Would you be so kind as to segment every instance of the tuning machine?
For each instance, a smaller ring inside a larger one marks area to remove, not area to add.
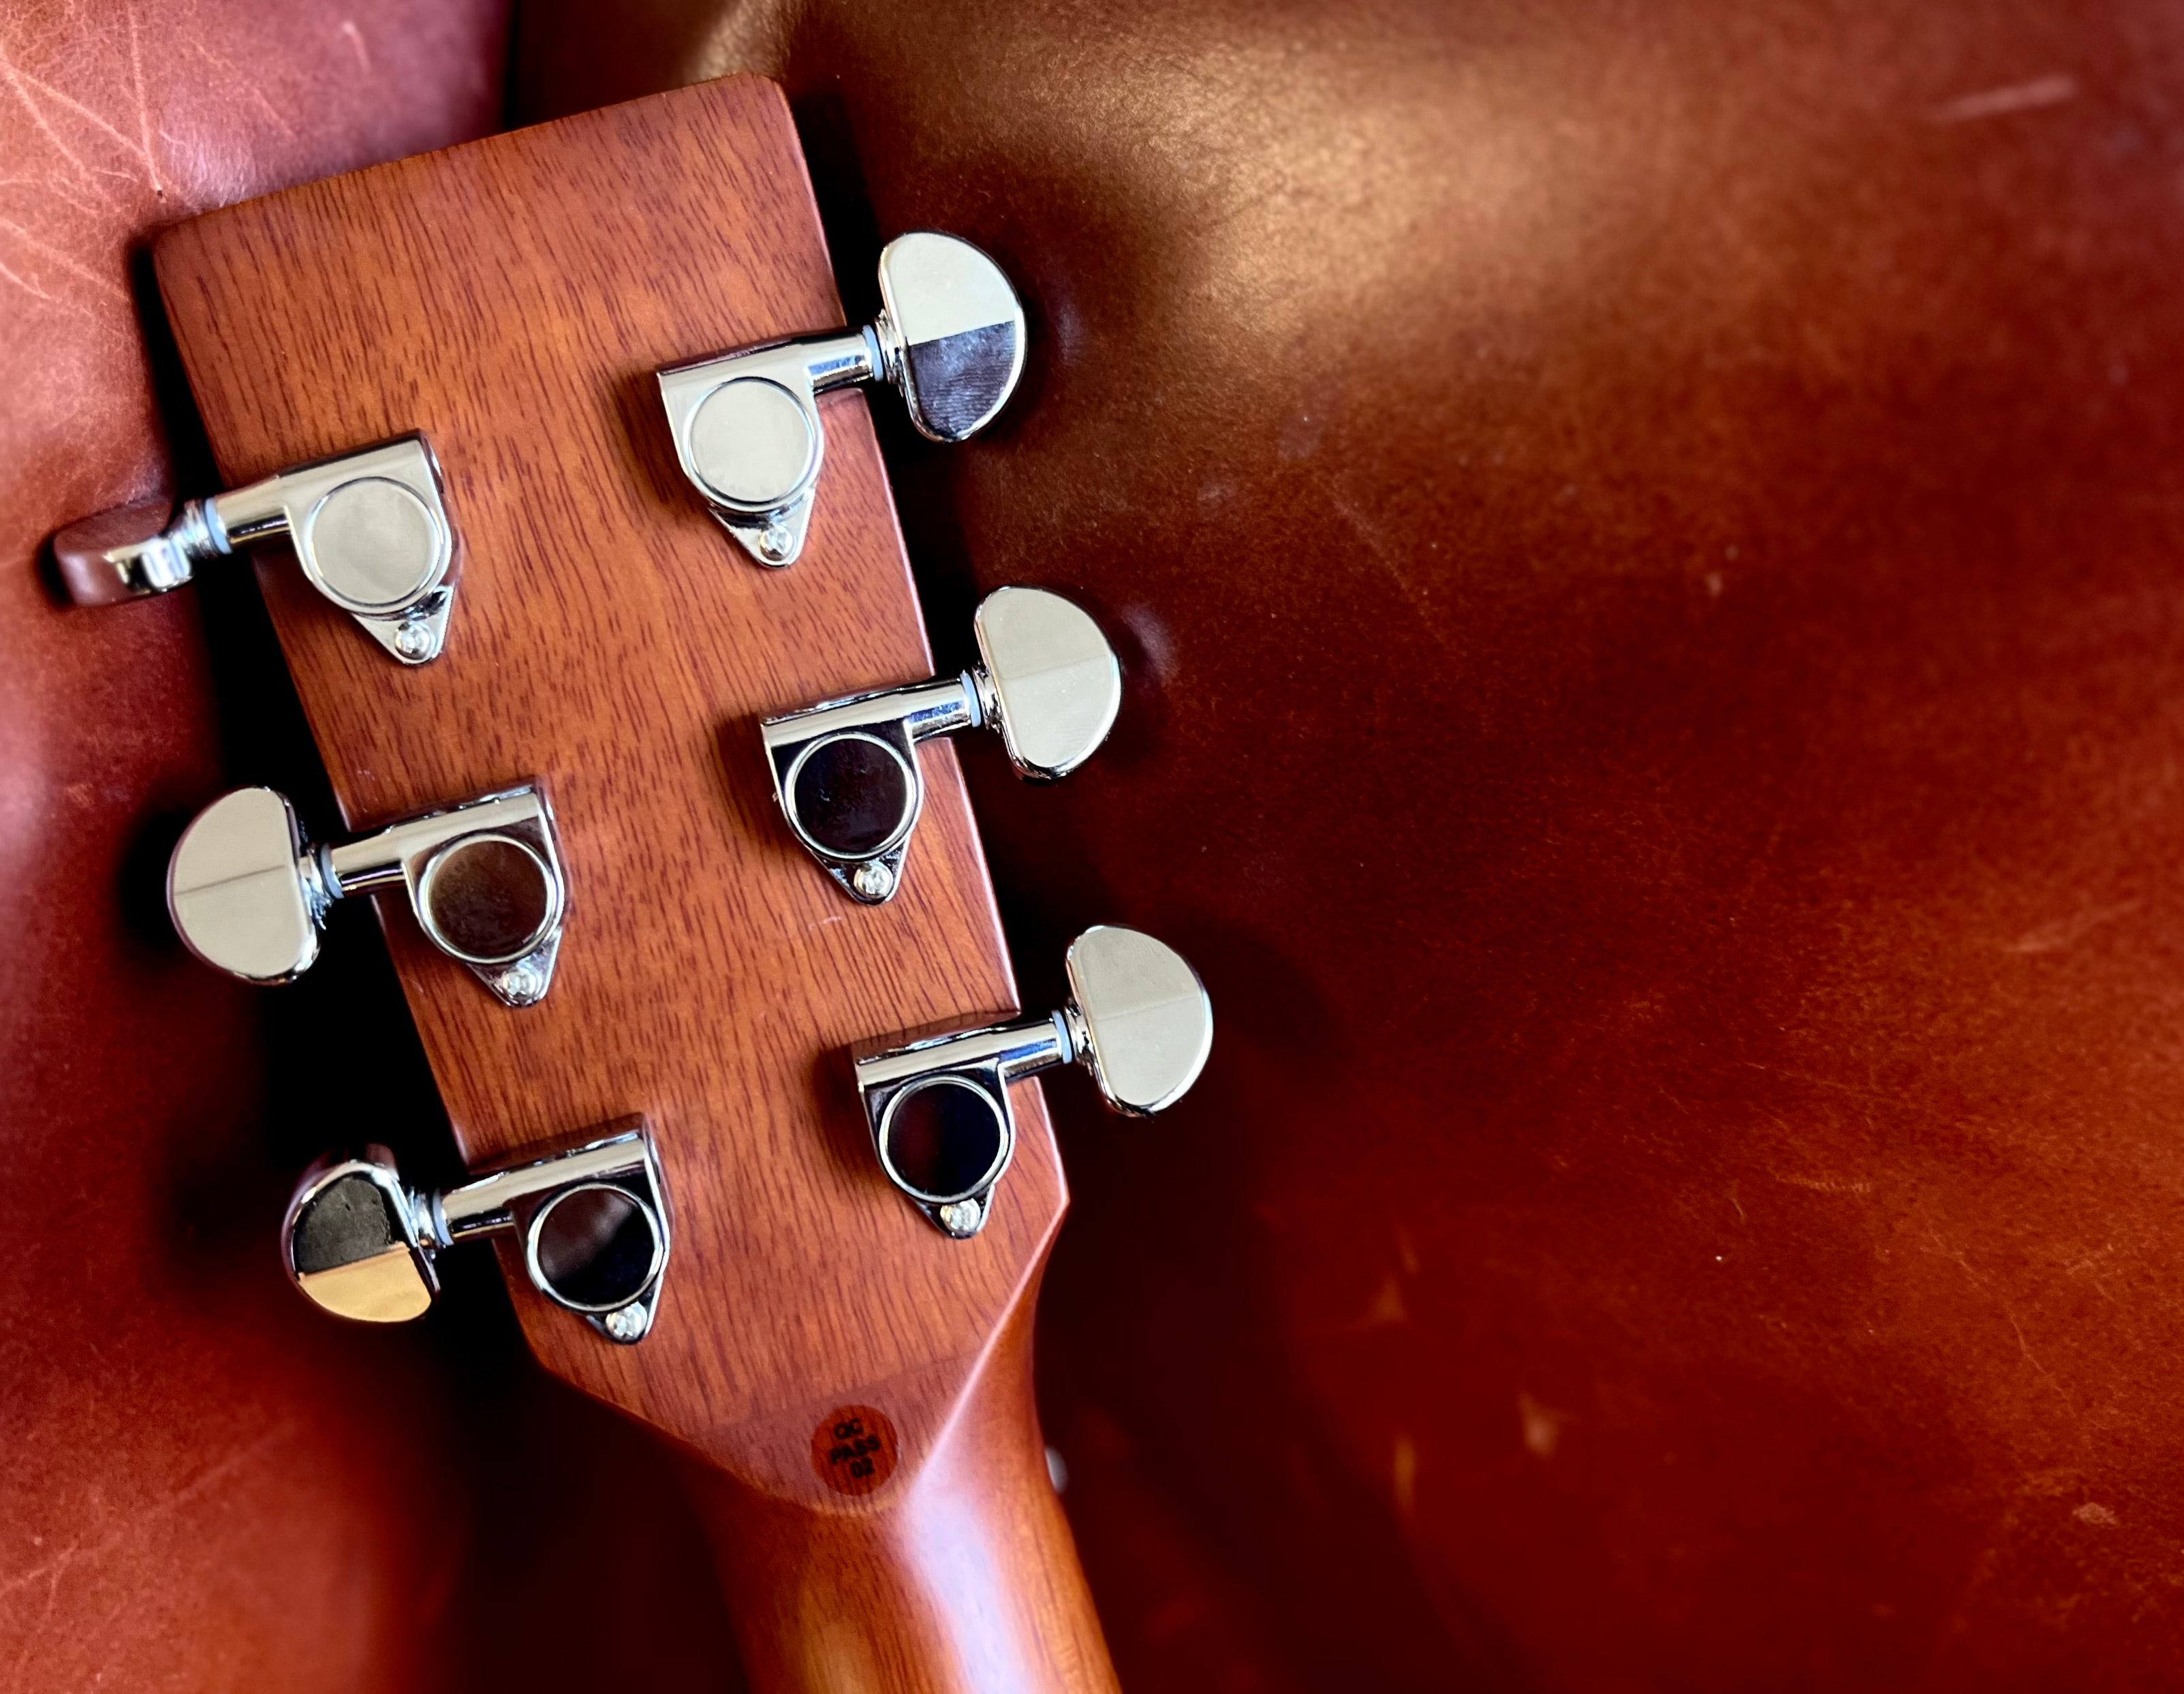
[[[428,663],[443,651],[455,584],[458,551],[437,459],[422,435],[414,435],[291,469],[249,485],[173,508],[164,498],[142,501],[80,521],[53,537],[53,556],[70,597],[76,605],[104,605],[172,590],[192,579],[198,567],[250,543],[285,535],[310,584],[405,665]]]
[[[307,846],[289,801],[269,787],[234,790],[200,813],[176,842],[166,882],[170,912],[184,942],[203,961],[246,981],[268,984],[289,981],[315,962],[324,913],[333,900],[399,885],[428,938],[443,952],[469,966],[499,998],[512,1007],[536,1004],[550,986],[566,908],[566,884],[549,806],[539,789],[528,785],[417,816],[344,843]]]
[[[886,901],[899,886],[909,840],[922,809],[923,790],[916,743],[968,728],[995,729],[1018,775],[1033,781],[1056,780],[1078,767],[1105,740],[1119,707],[1122,675],[1113,651],[1090,616],[1061,596],[1040,590],[1006,586],[985,598],[972,619],[982,663],[962,674],[822,703],[761,723],[761,731],[782,810],[797,839],[855,898],[870,904]]]
[[[919,433],[937,442],[962,441],[989,423],[1006,402],[1022,372],[1025,340],[1023,310],[1006,275],[988,255],[956,238],[928,232],[902,235],[883,248],[878,268],[883,310],[868,327],[733,352],[659,372],[660,389],[681,467],[726,528],[763,566],[781,568],[800,555],[824,449],[817,395],[850,384],[884,380],[897,388]]]
[[[861,1051],[854,1058],[856,1083],[882,1170],[945,1234],[960,1238],[978,1233],[988,1217],[990,1193],[1013,1157],[1016,1133],[1007,1085],[1040,1071],[1075,1061],[1090,1071],[1107,1105],[1125,1115],[1146,1116],[1173,1104],[1195,1082],[1210,1052],[1212,1031],[1210,1000],[1192,967],[1173,948],[1139,931],[1097,925],[1080,934],[1067,952],[1069,1001],[1051,1016],[932,1036],[902,1045]]]
[[[649,1134],[641,1123],[544,1158],[497,1170],[437,1194],[410,1187],[384,1147],[369,1146],[359,1157],[324,1159],[304,1174],[283,1225],[283,1260],[292,1280],[315,1305],[340,1317],[364,1322],[396,1322],[421,1316],[440,1291],[435,1255],[460,1243],[499,1233],[517,1237],[527,1278],[545,1298],[585,1317],[611,1340],[632,1345],[649,1331],[671,1245],[665,1182]]]

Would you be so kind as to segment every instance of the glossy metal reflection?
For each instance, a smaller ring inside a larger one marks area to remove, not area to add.
[[[405,820],[347,842],[316,847],[306,844],[290,802],[268,787],[236,790],[205,808],[184,832],[170,860],[167,884],[169,909],[181,939],[206,963],[248,981],[276,985],[292,980],[315,962],[326,910],[336,898],[399,886],[429,940],[471,969],[499,998],[513,1007],[536,1004],[550,986],[567,908],[566,886],[550,808],[540,790],[526,786]]]
[[[631,1345],[649,1332],[671,1246],[665,1182],[649,1135],[641,1123],[562,1152],[488,1173],[458,1187],[432,1194],[405,1183],[387,1150],[375,1144],[356,1157],[323,1159],[304,1174],[289,1205],[282,1231],[284,1265],[297,1287],[322,1309],[347,1319],[375,1322],[404,1322],[426,1311],[439,1293],[436,1254],[464,1241],[507,1233],[520,1238],[526,1275],[539,1294],[586,1318],[611,1340]]]
[[[292,469],[253,484],[175,508],[164,500],[142,501],[81,521],[53,537],[53,557],[71,600],[78,605],[106,605],[171,590],[192,580],[198,567],[248,544],[277,537],[287,539],[308,580],[405,665],[426,663],[443,650],[455,585],[459,552],[436,457],[422,435],[414,435]]]
[[[825,447],[816,396],[842,386],[885,380],[900,393],[914,427],[934,441],[961,441],[987,425],[1006,403],[1021,375],[1026,338],[1023,310],[1006,276],[988,255],[958,238],[934,232],[912,232],[887,244],[878,268],[884,310],[867,328],[740,350],[660,372],[660,391],[682,469],[724,527],[761,565],[778,568],[794,562],[802,550]]]
[[[1115,654],[1095,622],[1072,601],[1045,590],[1007,586],[983,601],[972,620],[981,663],[959,675],[825,702],[762,723],[761,732],[783,815],[800,841],[853,897],[868,904],[884,902],[895,893],[924,795],[916,745],[933,737],[983,726],[997,731],[1018,774],[1029,781],[1054,781],[1078,768],[1106,739],[1120,707],[1121,673]]]
[[[950,1032],[861,1052],[854,1059],[856,1083],[883,1174],[945,1233],[959,1238],[977,1233],[987,1219],[992,1190],[1013,1156],[1015,1128],[1007,1085],[1037,1071],[1074,1062],[1089,1071],[1111,1110],[1139,1117],[1165,1110],[1190,1089],[1210,1054],[1212,1030],[1210,1001],[1193,969],[1174,949],[1139,931],[1097,925],[1078,936],[1066,956],[1071,992],[1063,1008],[1047,1017]]]

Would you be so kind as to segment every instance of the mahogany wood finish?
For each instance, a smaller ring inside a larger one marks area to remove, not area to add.
[[[646,101],[297,190],[180,226],[158,246],[158,277],[222,474],[231,481],[413,428],[426,431],[443,465],[466,559],[446,655],[427,668],[399,669],[276,556],[259,576],[348,829],[533,777],[554,803],[571,877],[571,914],[552,992],[538,1009],[509,1012],[388,906],[388,941],[465,1158],[476,1166],[638,1110],[654,1124],[672,1191],[675,1250],[653,1334],[619,1348],[510,1278],[530,1342],[551,1370],[664,1431],[710,1473],[732,1610],[762,1688],[838,1687],[824,1666],[869,1655],[897,1688],[1106,1688],[1112,1678],[1041,1462],[1023,1325],[1066,1196],[1037,1090],[1020,1091],[1018,1154],[982,1236],[950,1242],[887,1187],[872,1158],[841,1051],[874,1033],[1011,1009],[1014,988],[961,779],[948,748],[927,750],[928,807],[900,897],[884,908],[856,908],[797,851],[773,810],[755,721],[818,696],[924,676],[932,666],[863,399],[827,401],[827,462],[805,558],[786,573],[755,570],[716,528],[677,472],[651,374],[666,362],[844,321],[786,103],[772,85],[744,80]],[[849,1405],[883,1412],[900,1444],[892,1477],[867,1496],[837,1492],[813,1461],[814,1433]],[[869,1623],[851,1601],[891,1596],[896,1615]]]
[[[998,1344],[900,1506],[884,1512],[820,1512],[742,1485],[718,1472],[696,1472],[694,1494],[704,1512],[739,1621],[748,1677],[755,1687],[916,1694],[962,1688],[989,1691],[1115,1688],[1106,1645],[1076,1558],[1054,1557],[1072,1542],[1039,1442],[1024,1437],[1038,1426],[1030,1377],[1032,1304],[1026,1300],[1011,1310]]]

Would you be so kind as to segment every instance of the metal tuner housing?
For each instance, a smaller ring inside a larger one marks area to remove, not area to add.
[[[1072,601],[1044,590],[1005,586],[986,598],[972,618],[980,663],[961,674],[825,702],[762,722],[761,732],[780,806],[797,840],[854,898],[868,904],[885,902],[896,892],[924,794],[916,745],[933,737],[983,726],[998,731],[1017,774],[1032,781],[1054,781],[1076,769],[1105,741],[1120,707],[1122,672],[1112,649],[1094,620]]]
[[[292,980],[315,962],[326,912],[334,899],[399,886],[428,939],[465,965],[505,1004],[519,1007],[538,1003],[550,985],[567,910],[566,880],[550,809],[541,790],[529,784],[411,818],[346,842],[314,847],[306,842],[289,800],[270,787],[244,788],[225,795],[198,815],[179,840],[170,861],[166,888],[170,912],[181,938],[201,960],[247,981],[272,985]]]
[[[293,1283],[315,1305],[337,1316],[360,1322],[400,1322],[424,1314],[440,1292],[435,1255],[458,1243],[499,1234],[515,1237],[529,1282],[548,1300],[589,1320],[600,1333],[617,1343],[633,1344],[649,1332],[671,1246],[666,1185],[651,1137],[639,1119],[545,1158],[501,1168],[437,1194],[413,1188],[403,1179],[388,1149],[374,1144],[355,1157],[323,1159],[304,1173],[288,1207],[282,1230],[283,1262]]]
[[[420,665],[437,657],[444,647],[459,567],[459,546],[437,459],[423,435],[412,435],[286,471],[242,488],[176,506],[163,497],[135,503],[82,520],[54,535],[52,550],[64,586],[76,605],[104,605],[166,592],[192,580],[198,567],[250,543],[285,536],[309,582],[402,663]]]
[[[904,1044],[863,1050],[854,1057],[855,1081],[883,1172],[945,1234],[960,1239],[976,1234],[986,1222],[993,1190],[1012,1160],[1016,1133],[1008,1084],[1040,1071],[1074,1062],[1089,1070],[1108,1107],[1128,1116],[1147,1116],[1175,1104],[1196,1081],[1210,1053],[1213,1027],[1210,1002],[1200,978],[1178,953],[1151,936],[1129,928],[1096,925],[1078,936],[1067,952],[1069,1001],[1051,1016],[925,1037]]]
[[[825,445],[816,396],[851,384],[884,381],[900,391],[914,427],[936,442],[961,442],[987,425],[1006,404],[1022,374],[1026,322],[1021,302],[1000,266],[977,248],[946,234],[922,231],[900,236],[884,247],[878,265],[883,311],[866,328],[741,349],[660,371],[657,377],[681,468],[721,523],[760,565],[778,569],[795,562],[803,547]]]

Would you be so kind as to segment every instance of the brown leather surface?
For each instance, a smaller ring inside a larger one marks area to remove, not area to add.
[[[1026,388],[989,439],[954,450],[892,437],[895,484],[944,657],[977,589],[1023,579],[1081,593],[1126,640],[1132,690],[1114,745],[1059,789],[1019,790],[989,748],[967,758],[1029,998],[1056,991],[1060,941],[1088,920],[1142,924],[1201,964],[1220,1012],[1216,1058],[1195,1099],[1153,1126],[1105,1121],[1067,1080],[1052,1087],[1077,1197],[1042,1315],[1047,1418],[1125,1685],[1135,1690],[2115,1688],[2173,1685],[2184,1664],[2178,1140],[2184,1136],[2183,690],[2184,150],[2184,17],[2151,5],[1666,0],[1661,5],[1051,3],[986,0],[619,8],[610,28],[572,1],[526,12],[524,101],[539,116],[728,69],[778,70],[797,103],[854,310],[880,234],[937,225],[988,245],[1025,284],[1036,335]]]
[[[1055,944],[1089,918],[1140,921],[1193,953],[1222,1007],[1220,1047],[1199,1095],[1162,1125],[1117,1126],[1056,1086],[1076,1197],[1042,1322],[1048,1419],[1126,1685],[1133,1688],[2152,1687],[2178,1671],[2177,1110],[2177,534],[2180,26],[2153,7],[1670,4],[1636,8],[948,6],[527,17],[532,114],[780,59],[832,206],[838,266],[855,290],[882,232],[938,223],[986,243],[1025,281],[1039,333],[1026,393],[983,445],[889,448],[941,646],[978,586],[1023,579],[1078,590],[1128,635],[1134,690],[1115,746],[1067,786],[1036,794],[969,760],[1030,995],[1053,990]],[[434,1460],[444,1345],[326,1330],[287,1305],[254,1232],[311,1127],[257,1127],[258,1009],[192,972],[120,889],[142,890],[153,828],[220,781],[191,597],[79,618],[54,612],[23,572],[3,590],[7,866],[23,903],[1,962],[11,1238],[0,1367],[0,1661],[17,1686],[389,1686],[425,1618],[490,1617],[361,1461],[415,1462],[455,1488],[554,1412],[476,1424]],[[414,41],[399,98],[366,98],[332,8],[122,12],[38,6],[5,19],[3,527],[18,561],[56,523],[159,481],[142,361],[110,279],[126,232],[185,210],[454,134],[469,70],[444,6],[354,14],[367,49]],[[482,1518],[532,1532],[530,1579],[566,1582],[541,1495],[508,1485]],[[654,1592],[621,1639],[644,1644],[687,1608]],[[487,1682],[526,1637],[512,1626],[461,1662]],[[627,1572],[650,1544],[627,1535],[575,1574]],[[532,1438],[541,1459],[610,1441],[589,1427]],[[593,1631],[549,1631],[564,1668]]]
[[[67,520],[152,490],[209,486],[183,397],[140,325],[141,246],[152,229],[209,206],[478,133],[499,120],[505,16],[492,0],[67,5],[36,0],[0,14],[0,857],[13,910],[0,959],[0,1688],[30,1690],[375,1690],[516,1681],[531,1687],[612,1686],[618,1669],[681,1686],[721,1686],[725,1636],[699,1538],[660,1459],[605,1413],[552,1394],[520,1362],[492,1265],[461,1273],[458,1313],[406,1334],[348,1331],[319,1319],[283,1283],[271,1232],[292,1171],[315,1143],[369,1125],[429,1155],[448,1156],[383,959],[358,930],[294,995],[269,999],[216,978],[182,954],[159,908],[159,877],[178,820],[231,780],[309,769],[254,593],[237,574],[156,602],[92,612],[60,609],[34,565],[43,537]],[[667,1620],[644,1634],[538,1628],[539,1598],[577,1586],[609,1613],[662,1603]],[[161,382],[180,439],[162,441]]]

